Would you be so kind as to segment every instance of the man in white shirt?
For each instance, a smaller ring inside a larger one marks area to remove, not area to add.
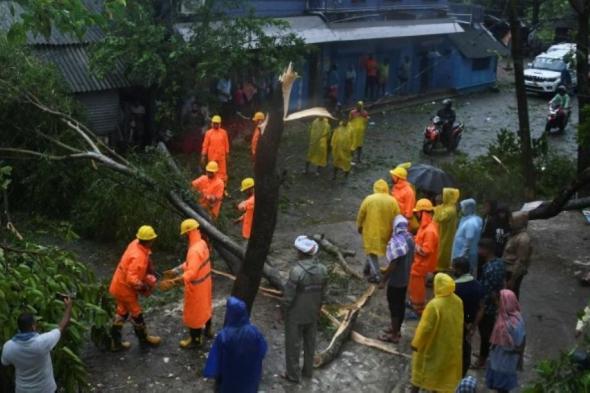
[[[6,366],[15,366],[15,393],[54,393],[58,390],[53,374],[52,362],[50,352],[58,343],[62,334],[70,322],[73,303],[71,299],[66,297],[64,301],[66,308],[62,319],[57,328],[46,333],[40,334],[36,331],[37,327],[34,316],[29,313],[24,313],[19,316],[18,321],[19,333],[4,344],[1,359],[1,363]]]

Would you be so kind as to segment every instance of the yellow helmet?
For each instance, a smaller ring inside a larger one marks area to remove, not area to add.
[[[243,192],[253,187],[254,187],[254,179],[252,178],[246,178],[242,180],[241,185],[240,191]]]
[[[254,115],[252,120],[255,121],[260,121],[260,120],[264,121],[265,119],[265,114],[261,112],[256,112]]]
[[[216,115],[212,117],[211,122],[214,123],[221,124],[222,120],[221,116],[217,115]]]
[[[414,212],[429,211],[433,211],[434,209],[432,202],[428,199],[423,198],[423,199],[418,200],[414,209]]]
[[[206,171],[209,172],[215,173],[218,172],[219,168],[219,166],[217,162],[215,161],[210,161],[206,166]]]
[[[358,106],[362,106],[360,107],[364,106],[364,102],[362,101],[358,101],[356,105]]]
[[[180,235],[183,235],[195,229],[198,229],[200,225],[196,220],[191,218],[192,219],[186,219],[181,223],[180,228]]]
[[[143,241],[147,241],[154,240],[157,236],[157,235],[153,227],[148,225],[142,225],[138,230],[136,236],[136,238]]]
[[[406,180],[408,175],[407,171],[404,167],[400,166],[397,167],[390,171],[390,174],[393,178],[393,176]]]

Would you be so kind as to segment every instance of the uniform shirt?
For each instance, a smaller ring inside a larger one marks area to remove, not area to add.
[[[223,180],[216,176],[211,179],[206,175],[202,175],[196,179],[191,183],[194,190],[200,194],[199,203],[202,207],[208,210],[214,218],[218,217],[220,212],[225,186]],[[210,203],[208,198],[212,197],[216,198],[214,203]]]
[[[291,270],[289,276],[289,280],[285,286],[284,299],[284,306],[287,316],[287,321],[298,324],[305,324],[314,323],[318,318],[327,282],[327,270],[325,266],[318,262],[313,258],[297,261]]]
[[[242,230],[242,235],[244,239],[250,239],[251,231],[253,220],[255,204],[255,199],[254,194],[247,199],[241,202],[238,206],[239,210],[244,212],[242,219],[243,223]]]
[[[16,375],[15,378],[16,386],[15,393],[54,393],[57,389],[53,374],[52,360],[50,354],[51,350],[56,346],[60,339],[61,333],[59,329],[54,329],[49,332],[42,334],[35,333],[29,338],[27,334],[21,334],[6,342],[3,347],[1,361],[4,366],[14,366]],[[18,336],[26,336],[21,338]]]

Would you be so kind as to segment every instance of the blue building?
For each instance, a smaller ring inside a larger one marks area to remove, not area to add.
[[[294,108],[304,107],[320,102],[330,94],[340,102],[347,104],[359,99],[376,99],[385,95],[418,94],[439,91],[455,91],[481,89],[494,84],[496,80],[497,57],[508,53],[481,24],[482,13],[480,8],[450,6],[447,0],[252,0],[229,12],[239,15],[253,9],[257,16],[278,18],[289,23],[290,30],[316,49],[298,69],[302,77],[294,87],[292,101]],[[202,0],[184,0],[179,12],[186,14],[199,5]],[[378,63],[377,92],[372,77],[374,64],[371,58]],[[347,81],[347,76],[357,76]],[[404,74],[409,74],[405,83]]]

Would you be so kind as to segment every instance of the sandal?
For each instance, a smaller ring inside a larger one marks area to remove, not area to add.
[[[390,334],[385,334],[380,336],[379,335],[379,340],[382,341],[395,344],[398,344],[399,342],[400,337],[399,336],[395,338]]]

